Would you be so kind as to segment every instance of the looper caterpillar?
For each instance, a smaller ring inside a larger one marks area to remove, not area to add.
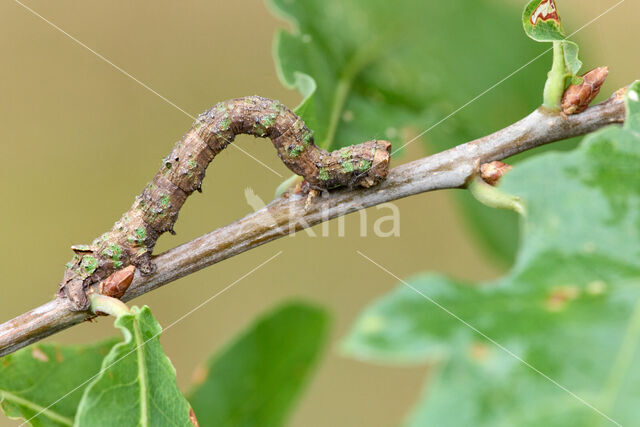
[[[386,141],[369,141],[330,152],[321,149],[314,144],[312,133],[297,115],[277,101],[256,96],[250,96],[220,103],[200,115],[191,128],[176,144],[169,156],[165,158],[159,171],[135,201],[130,210],[117,221],[112,229],[88,245],[73,246],[75,256],[66,266],[64,277],[59,286],[58,296],[68,297],[76,311],[88,308],[86,292],[90,286],[110,276],[113,272],[129,265],[134,265],[144,274],[152,273],[151,253],[158,238],[163,232],[172,231],[180,209],[190,194],[200,189],[206,168],[216,155],[232,142],[236,135],[245,134],[270,138],[280,158],[288,168],[305,179],[312,189],[326,190],[341,187],[369,187],[377,184],[387,176],[390,157],[390,143]]]

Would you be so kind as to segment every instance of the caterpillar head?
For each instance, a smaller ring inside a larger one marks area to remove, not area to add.
[[[383,140],[373,140],[362,144],[366,147],[370,146],[371,155],[372,159],[370,168],[366,171],[364,170],[358,175],[356,177],[355,185],[361,187],[368,188],[376,185],[385,179],[388,173],[389,169],[391,143]]]

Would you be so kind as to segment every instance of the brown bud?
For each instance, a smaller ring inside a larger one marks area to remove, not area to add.
[[[199,427],[199,426],[194,410],[193,412],[193,408],[190,408],[189,417],[189,419],[191,423],[194,427]]]
[[[136,268],[135,266],[131,265],[123,269],[116,271],[99,284],[100,294],[120,299],[125,293],[132,282]]]
[[[598,94],[608,74],[608,67],[599,67],[590,71],[582,76],[583,82],[577,85],[571,84],[565,91],[561,103],[563,113],[567,115],[577,114],[584,111]]]
[[[493,162],[482,164],[480,168],[481,177],[484,181],[493,186],[497,184],[500,178],[510,170],[512,169],[512,166],[500,161],[493,161]]]

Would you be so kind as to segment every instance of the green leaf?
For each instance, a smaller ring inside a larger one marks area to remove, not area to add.
[[[159,341],[161,328],[151,313],[150,309],[146,306],[140,309],[134,306],[129,313],[116,318],[114,325],[123,331],[124,341],[114,346],[104,360],[101,372],[86,389],[79,405],[75,421],[75,426],[158,426],[162,425],[181,426],[191,426],[189,404],[177,388],[175,369],[163,351]]]
[[[627,113],[627,117],[624,125],[626,129],[633,131],[638,131],[640,128],[640,81],[636,81],[628,88],[625,100],[626,109]]]
[[[202,426],[282,426],[297,397],[306,383],[326,340],[328,318],[325,312],[315,307],[300,303],[288,303],[261,318],[233,342],[227,349],[216,355],[208,362],[202,383],[194,387],[189,399]]]
[[[518,24],[495,25],[494,22],[512,22],[517,13],[515,9],[487,0],[455,2],[401,0],[394,2],[379,0],[312,0],[301,2],[269,0],[273,10],[292,24],[294,31],[279,30],[275,37],[274,52],[276,67],[284,84],[298,89],[304,97],[304,110],[297,110],[315,133],[317,143],[333,149],[374,138],[386,138],[397,143],[402,141],[402,130],[409,125],[421,132],[503,77],[506,70],[514,70],[539,52],[518,35]],[[517,94],[507,94],[504,104],[486,111],[481,107],[476,108],[491,124],[501,120],[491,117],[498,111],[517,115],[522,110],[521,94],[529,89],[508,81],[504,87],[514,88]],[[488,62],[486,53],[498,49],[511,55],[494,55],[497,59]],[[524,70],[522,77],[533,76],[540,65],[534,64],[532,69]],[[455,131],[457,126],[450,126],[448,132]]]
[[[74,416],[85,386],[84,382],[89,379],[99,371],[103,359],[117,340],[109,340],[95,344],[83,346],[65,346],[54,344],[43,344],[33,345],[0,359],[0,407],[9,418],[28,420],[32,426],[68,426],[73,425]]]
[[[302,1],[268,0],[273,10],[291,24],[292,30],[278,30],[274,43],[274,60],[282,81],[289,87],[296,87],[305,98],[297,111],[314,132],[316,142],[330,150],[375,138],[391,140],[394,151],[415,135],[431,128],[420,140],[426,143],[430,152],[436,152],[493,132],[515,122],[539,106],[539,95],[547,70],[544,57],[521,68],[542,52],[543,46],[532,43],[522,34],[521,10],[504,1],[486,0],[443,1],[435,0],[308,0]],[[463,191],[454,195],[460,203],[466,219],[482,242],[500,259],[510,263],[515,255],[517,228],[516,215],[494,211],[478,204]],[[443,122],[438,123],[462,106],[466,106]],[[518,73],[501,82],[507,76],[519,68]],[[467,105],[466,104],[489,89],[487,93]],[[316,82],[313,86],[305,80]]]
[[[545,87],[544,100],[545,107],[552,109],[559,109],[560,100],[565,89],[567,78],[578,79],[577,74],[582,66],[582,62],[578,58],[579,49],[577,44],[567,40],[556,5],[556,0],[533,0],[528,3],[523,12],[522,19],[524,30],[529,37],[539,42],[553,42],[554,56],[554,62]]]
[[[555,0],[531,0],[525,7],[522,18],[524,28],[527,35],[534,40],[541,42],[558,41],[564,40],[566,36],[557,8]]]
[[[556,0],[532,0],[527,5],[524,10],[522,18],[524,28],[527,35],[532,39],[539,42],[546,42],[561,41],[563,46],[564,60],[565,65],[568,72],[571,76],[576,76],[582,66],[582,62],[578,58],[579,49],[576,43],[566,40],[566,35],[559,15],[557,9]]]
[[[544,377],[541,372],[622,425],[634,425],[640,417],[640,352],[640,192],[640,108],[631,93],[640,89],[638,82],[627,91],[629,117],[624,128],[609,127],[587,137],[576,151],[565,153],[548,153],[522,163],[503,178],[502,189],[525,200],[527,215],[522,226],[523,238],[516,264],[504,279],[474,285],[433,275],[417,276],[371,306],[361,315],[344,344],[346,352],[359,358],[393,363],[442,362],[436,379],[413,414],[410,425],[545,426],[590,425],[607,422],[607,418]]]
[[[565,64],[569,73],[572,77],[576,77],[582,66],[582,61],[579,60],[579,48],[577,44],[573,42],[569,41],[564,41],[563,44]]]

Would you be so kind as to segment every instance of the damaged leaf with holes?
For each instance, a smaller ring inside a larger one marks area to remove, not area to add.
[[[640,338],[640,94],[640,83],[635,83],[627,92],[627,119],[624,129],[613,125],[587,137],[576,151],[564,153],[549,153],[521,163],[505,177],[501,188],[524,199],[528,211],[522,225],[523,240],[515,266],[504,278],[486,283],[473,284],[431,274],[418,275],[404,283],[364,311],[344,343],[345,350],[355,358],[398,364],[426,362],[433,364],[436,372],[426,386],[423,399],[416,405],[408,425],[475,426],[517,425],[526,426],[608,425],[612,420],[623,425],[634,425],[640,417],[640,356],[638,345]]]

